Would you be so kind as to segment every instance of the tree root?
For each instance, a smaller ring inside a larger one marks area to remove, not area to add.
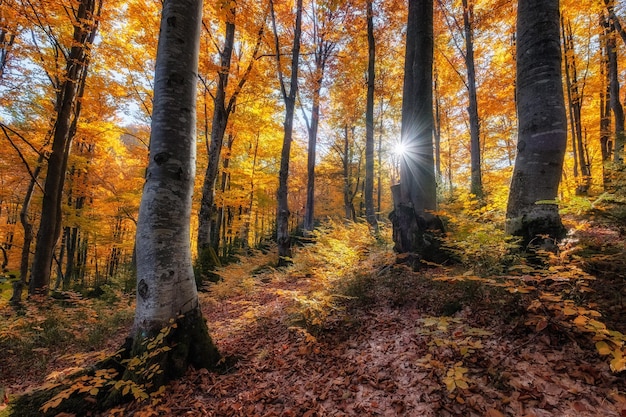
[[[181,377],[189,366],[214,370],[225,363],[211,339],[205,322],[199,308],[179,318],[149,337],[139,338],[127,338],[125,343],[117,353],[94,365],[72,374],[60,383],[43,387],[15,398],[10,404],[9,417],[30,417],[34,416],[53,417],[60,413],[68,413],[80,416],[84,416],[103,411],[134,399],[145,399],[172,380]]]

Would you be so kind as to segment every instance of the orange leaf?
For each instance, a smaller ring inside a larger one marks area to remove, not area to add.
[[[536,327],[536,331],[539,332],[543,330],[547,327],[548,323],[547,319],[546,318],[542,318],[537,324]]]
[[[504,417],[504,414],[497,410],[492,408],[489,408],[486,413],[486,417]]]

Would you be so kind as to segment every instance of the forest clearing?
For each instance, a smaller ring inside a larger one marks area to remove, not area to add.
[[[611,371],[611,366],[623,369],[626,365],[614,349],[622,347],[624,337],[623,307],[625,258],[623,237],[614,229],[576,219],[577,230],[556,256],[545,254],[548,263],[534,266],[509,251],[491,226],[477,224],[465,243],[467,257],[454,265],[431,268],[416,272],[396,261],[387,237],[373,238],[365,224],[329,225],[316,234],[315,243],[297,248],[293,265],[281,271],[271,266],[275,254],[258,252],[218,271],[224,281],[206,286],[200,297],[209,328],[221,353],[228,358],[229,366],[221,372],[193,369],[146,400],[141,398],[97,415],[108,416],[505,416],[622,416],[626,411],[623,373]],[[6,398],[41,385],[63,381],[64,376],[119,348],[127,334],[134,307],[129,297],[109,287],[99,300],[80,297],[62,299],[43,306],[32,305],[18,320],[4,303],[0,340],[2,351],[0,382]]]

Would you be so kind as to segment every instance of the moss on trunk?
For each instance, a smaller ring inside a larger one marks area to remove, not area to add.
[[[417,214],[411,206],[404,204],[396,204],[395,210],[390,213],[389,217],[392,222],[393,228],[393,239],[395,243],[394,250],[402,255],[398,260],[403,262],[410,263],[414,269],[419,269],[422,264],[421,260],[429,262],[442,263],[449,259],[450,255],[442,246],[442,238],[445,234],[443,224],[440,218],[427,212]]]
[[[537,204],[531,210],[520,216],[507,219],[506,224],[506,232],[511,235],[522,237],[522,245],[525,247],[535,247],[551,250],[559,240],[565,237],[567,231],[562,222],[556,205],[550,204]]]
[[[211,369],[215,367],[221,357],[209,334],[207,326],[199,307],[180,317],[169,326],[159,329],[145,337],[135,333],[130,357],[137,358],[146,358],[145,366],[137,367],[136,371],[129,366],[126,369],[126,375],[129,379],[146,384],[151,383],[156,389],[171,380],[181,377],[186,371],[189,365],[199,368]],[[155,364],[159,364],[160,373],[154,375],[150,372],[144,374],[144,367],[148,369]],[[151,378],[143,378],[147,375]]]

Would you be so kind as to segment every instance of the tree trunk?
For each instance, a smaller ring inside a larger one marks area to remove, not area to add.
[[[559,215],[557,198],[567,140],[567,120],[565,111],[561,72],[561,54],[559,32],[559,0],[520,0],[518,5],[517,26],[517,102],[519,127],[517,153],[508,202],[506,226],[507,233],[523,237],[524,244],[550,244],[552,240],[563,238],[565,230]]]
[[[442,178],[441,161],[441,120],[440,107],[439,84],[438,76],[435,70],[433,94],[434,92],[434,102],[435,106],[434,111],[434,121],[433,125],[434,129],[434,152],[435,168],[436,178],[439,182]]]
[[[335,14],[329,9],[318,9],[316,2],[311,2],[312,36],[315,50],[314,54],[315,64],[312,71],[312,77],[311,118],[310,122],[302,106],[302,113],[307,125],[308,135],[307,178],[307,194],[303,224],[304,231],[313,231],[315,218],[315,174],[317,143],[320,113],[321,92],[323,85],[327,64],[337,44],[332,40],[328,40],[328,27],[335,24]]]
[[[278,266],[284,266],[291,263],[291,241],[289,231],[289,219],[290,213],[288,203],[288,185],[290,153],[292,139],[294,111],[298,86],[298,74],[300,51],[300,44],[302,20],[302,0],[297,0],[296,18],[291,63],[291,72],[289,92],[287,91],[283,77],[280,55],[279,35],[277,31],[273,0],[270,0],[271,13],[274,33],[276,58],[280,85],[285,107],[284,133],[279,175],[279,184],[277,194],[277,215],[276,219],[278,255]]]
[[[155,88],[150,145],[150,158],[140,206],[136,239],[137,273],[137,300],[134,323],[131,334],[133,340],[132,355],[137,356],[147,349],[143,341],[156,335],[175,321],[178,325],[169,341],[172,349],[159,355],[159,362],[164,373],[155,377],[153,388],[157,388],[169,379],[181,376],[190,364],[196,367],[209,367],[216,364],[219,355],[209,336],[200,308],[193,270],[190,243],[190,221],[196,157],[196,85],[202,10],[202,0],[165,0],[163,5],[154,84]],[[126,378],[137,379],[137,372],[127,371]]]
[[[609,169],[608,164],[611,160],[612,149],[611,136],[611,112],[610,89],[610,74],[608,54],[608,38],[610,30],[610,26],[606,18],[601,13],[600,18],[600,22],[603,32],[600,38],[600,50],[601,54],[600,73],[601,80],[600,101],[600,143],[602,159],[603,179],[603,187],[606,192],[611,188],[611,177],[609,174]]]
[[[344,131],[343,152],[341,155],[342,161],[343,177],[344,185],[343,190],[343,194],[345,213],[345,218],[348,220],[354,221],[353,212],[354,210],[352,205],[351,192],[350,176],[349,143],[349,130],[347,125],[344,125]]]
[[[249,242],[250,230],[252,222],[252,216],[254,205],[255,191],[255,180],[258,151],[259,143],[260,131],[257,131],[255,141],[251,174],[250,181],[250,192],[246,216],[242,233],[242,247],[248,250],[249,246]]]
[[[600,92],[600,140],[602,159],[603,163],[610,161],[612,152],[611,139],[611,124],[610,81],[610,75],[608,55],[608,43],[609,25],[605,18],[601,14],[600,19],[603,30],[603,34],[600,38],[601,44],[601,57],[600,72],[602,85]],[[608,176],[606,174],[603,176],[605,187],[607,184]]]
[[[320,112],[320,92],[322,85],[323,74],[324,70],[323,66],[320,67],[321,62],[316,53],[316,72],[321,71],[318,78],[315,81],[315,85],[313,95],[313,101],[311,111],[311,117],[310,126],[308,126],[308,144],[307,167],[307,187],[305,213],[304,217],[303,226],[304,230],[311,232],[314,228],[315,184],[315,175],[316,157],[317,141]]]
[[[21,302],[22,294],[24,288],[28,282],[28,275],[30,255],[30,250],[33,238],[33,227],[28,214],[32,198],[37,181],[42,168],[42,164],[44,159],[43,154],[40,154],[36,167],[32,174],[24,199],[20,213],[20,222],[24,230],[24,236],[20,262],[20,279],[13,284],[13,292],[10,301],[12,305],[17,305]]]
[[[383,99],[381,99],[380,104],[380,114],[378,138],[377,155],[378,162],[377,181],[377,221],[381,215],[382,209],[382,174],[383,172],[382,147],[384,132],[384,116]]]
[[[420,260],[434,261],[439,259],[442,254],[435,234],[443,231],[443,223],[432,213],[437,207],[436,182],[434,167],[433,144],[433,97],[432,93],[433,37],[433,0],[409,0],[402,110],[402,129],[401,140],[405,151],[401,158],[400,184],[393,187],[394,209],[390,216],[393,226],[394,249],[401,253],[411,253],[417,256],[414,267],[418,267]]]
[[[38,232],[29,290],[29,294],[42,293],[47,293],[49,287],[53,253],[60,234],[62,214],[61,207],[63,189],[68,159],[77,121],[80,115],[80,107],[77,98],[80,94],[79,89],[85,82],[90,59],[90,48],[95,38],[101,6],[96,0],[81,0],[77,12],[77,22],[74,27],[73,41],[67,61],[63,83],[58,88],[55,105],[57,113],[54,128],[52,147],[48,160],[40,224]],[[89,25],[83,24],[84,20],[93,23]]]
[[[614,118],[613,162],[619,165],[623,164],[623,155],[626,136],[625,130],[624,112],[620,97],[620,90],[616,33],[616,29],[613,21],[610,21],[609,30],[607,41],[607,49],[609,76],[610,103]],[[612,0],[604,0],[610,14],[613,11]]]
[[[216,221],[215,188],[223,142],[230,112],[226,109],[226,91],[230,70],[230,66],[234,44],[235,28],[233,21],[226,21],[224,46],[220,54],[220,70],[218,74],[217,89],[214,98],[214,108],[211,129],[211,140],[208,153],[208,162],[204,178],[198,221],[197,249],[199,257],[203,257],[205,252],[211,246],[215,252],[218,248],[219,240],[211,239],[214,235],[211,230]],[[234,15],[234,8],[229,12]]]
[[[463,11],[464,33],[466,50],[465,53],[465,60],[467,72],[467,82],[469,97],[469,108],[468,108],[470,127],[471,181],[470,192],[481,199],[483,194],[481,167],[480,126],[478,111],[476,80],[474,60],[473,25],[473,4],[467,2],[469,0],[462,0]]]
[[[375,50],[376,52],[374,33],[372,0],[367,0],[366,3],[368,50],[367,87],[366,110],[366,133],[365,156],[365,179],[364,190],[366,217],[369,224],[378,232],[378,225],[374,203],[373,193],[374,183],[374,101],[375,79]]]
[[[14,44],[15,38],[15,34],[14,30],[10,30],[10,29],[4,26],[8,22],[3,22],[3,27],[0,27],[0,81],[3,77],[4,73],[8,60],[10,51]]]
[[[572,148],[574,160],[574,176],[576,180],[576,195],[587,195],[589,189],[591,184],[591,176],[590,167],[587,160],[582,130],[582,104],[583,100],[582,93],[584,89],[584,84],[580,87],[578,77],[573,36],[570,22],[569,24],[563,18],[561,23],[562,31],[562,38],[564,54],[564,64],[569,113],[572,138]]]

